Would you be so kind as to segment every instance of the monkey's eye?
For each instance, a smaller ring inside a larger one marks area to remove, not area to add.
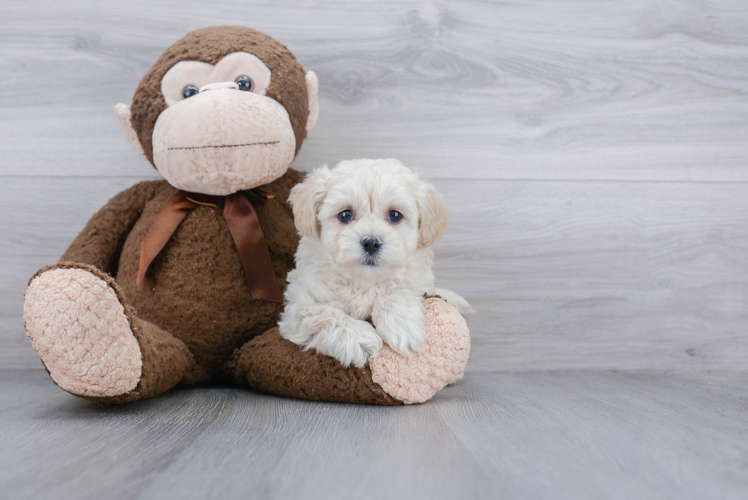
[[[184,99],[186,99],[195,95],[199,93],[199,89],[194,85],[189,84],[185,86],[182,91],[182,95]]]
[[[243,75],[236,78],[235,81],[239,88],[239,90],[248,91],[252,91],[254,88],[254,82],[248,75]]]
[[[338,215],[338,220],[342,223],[346,224],[352,221],[353,217],[353,212],[350,210],[342,210]]]
[[[393,210],[390,210],[388,214],[388,220],[393,223],[399,223],[402,219],[403,217],[401,213],[397,211]]]

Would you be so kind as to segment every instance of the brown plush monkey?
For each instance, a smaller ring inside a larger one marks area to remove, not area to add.
[[[429,398],[463,370],[469,349],[468,329],[457,312],[440,299],[430,298],[427,305],[429,339],[419,355],[405,359],[386,349],[364,369],[343,368],[336,360],[315,354],[280,338],[275,327],[281,311],[287,273],[292,267],[298,240],[288,199],[289,190],[304,177],[289,167],[318,117],[317,77],[303,68],[283,44],[250,28],[223,26],[194,31],[167,49],[138,85],[131,108],[120,103],[115,110],[132,146],[155,166],[166,180],[142,182],[113,197],[88,223],[57,264],[43,268],[31,280],[25,296],[24,317],[28,336],[55,383],[72,394],[105,403],[121,403],[152,397],[178,385],[190,385],[216,378],[268,392],[311,399],[388,404],[420,402]]]

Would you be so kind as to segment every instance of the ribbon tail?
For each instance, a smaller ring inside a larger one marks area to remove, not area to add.
[[[138,274],[136,283],[138,287],[141,286],[150,265],[156,257],[166,245],[169,240],[176,229],[189,212],[198,206],[187,199],[188,193],[179,190],[167,203],[147,232],[141,244]]]
[[[246,283],[253,298],[276,303],[283,303],[283,295],[274,272],[266,242],[255,211],[248,199],[243,193],[239,192],[226,197],[224,208],[224,217],[237,247],[244,271]]]

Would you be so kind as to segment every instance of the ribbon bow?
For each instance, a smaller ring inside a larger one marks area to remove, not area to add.
[[[262,200],[274,199],[274,196],[259,189],[254,189],[249,191],[239,192],[224,197],[179,191],[172,197],[151,226],[141,244],[137,285],[141,286],[150,265],[166,244],[184,218],[193,210],[199,206],[208,206],[217,208],[223,203],[223,215],[238,251],[243,268],[247,285],[253,298],[270,302],[283,303],[283,295],[274,273],[270,256],[256,213],[246,195],[251,195]]]

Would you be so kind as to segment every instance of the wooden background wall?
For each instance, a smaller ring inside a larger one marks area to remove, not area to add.
[[[139,79],[165,48],[191,29],[220,24],[241,24],[257,28],[286,43],[306,68],[317,72],[321,86],[321,119],[294,164],[299,170],[354,157],[395,157],[422,171],[445,194],[454,215],[449,231],[436,248],[438,284],[463,293],[480,312],[468,319],[474,336],[471,370],[622,369],[744,369],[748,367],[748,3],[742,0],[520,1],[498,2],[385,0],[345,2],[229,1],[1,1],[0,6],[0,367],[40,367],[21,326],[22,296],[28,277],[43,264],[54,263],[90,216],[111,196],[139,180],[159,175],[129,148],[112,110],[116,102],[129,102]]]

